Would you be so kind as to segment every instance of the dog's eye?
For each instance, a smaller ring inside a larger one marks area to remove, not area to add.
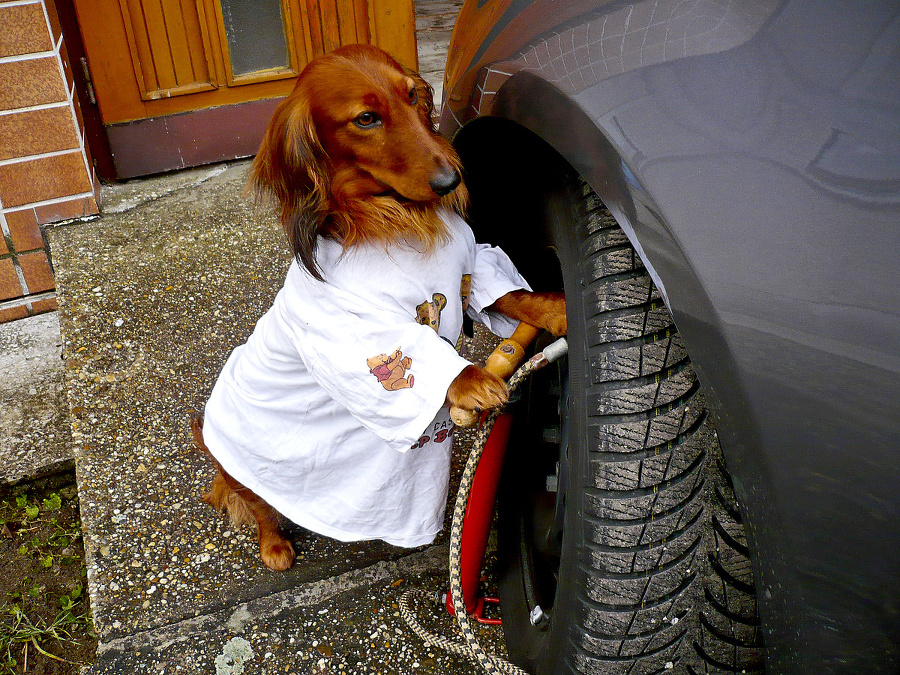
[[[418,93],[416,87],[412,87],[409,92],[409,97],[411,105],[415,105],[418,100]]]
[[[369,111],[359,114],[354,120],[354,124],[361,129],[369,129],[374,127],[381,123],[380,117],[376,113]]]

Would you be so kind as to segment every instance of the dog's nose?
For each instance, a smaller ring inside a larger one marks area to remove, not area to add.
[[[430,180],[429,184],[434,193],[440,196],[446,195],[452,192],[461,182],[461,177],[458,171],[451,167],[447,167],[439,170]]]

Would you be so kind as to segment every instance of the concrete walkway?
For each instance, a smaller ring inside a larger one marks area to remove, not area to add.
[[[187,422],[190,411],[200,410],[229,351],[244,341],[282,283],[289,259],[280,229],[272,217],[254,210],[242,196],[248,162],[235,162],[105,188],[102,218],[49,229],[59,294],[63,360],[50,379],[65,376],[82,513],[92,607],[100,643],[96,663],[88,672],[96,674],[238,673],[424,673],[467,674],[476,671],[472,662],[432,650],[411,633],[399,617],[398,598],[409,587],[446,590],[446,533],[432,546],[411,551],[376,542],[344,545],[295,527],[291,532],[299,557],[287,573],[270,572],[259,560],[253,532],[233,530],[227,519],[200,501],[214,473],[205,458],[192,450]],[[422,623],[453,636],[452,620],[436,607],[422,607]],[[471,438],[461,434],[453,474],[457,477]],[[499,650],[499,629],[483,629],[483,643]]]

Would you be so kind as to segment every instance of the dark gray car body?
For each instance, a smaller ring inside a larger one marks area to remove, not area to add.
[[[462,126],[469,147],[483,148],[484,158],[497,153],[486,117],[523,126],[554,148],[595,189],[628,234],[664,296],[703,382],[742,508],[752,553],[769,673],[778,674],[899,672],[900,666],[900,181],[900,8],[896,2],[640,2],[636,3],[516,2],[468,2],[458,22],[449,60],[441,129],[452,137]],[[540,173],[545,168],[516,161],[507,171]],[[474,195],[475,199],[516,199],[508,194]]]

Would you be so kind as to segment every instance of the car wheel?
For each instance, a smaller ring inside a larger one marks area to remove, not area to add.
[[[711,420],[687,352],[660,295],[624,233],[590,188],[579,182],[547,202],[546,230],[557,256],[568,300],[570,349],[568,360],[535,375],[522,395],[499,496],[500,593],[505,637],[512,659],[533,674],[556,675],[563,673],[609,674],[763,672],[753,581],[741,519]]]

